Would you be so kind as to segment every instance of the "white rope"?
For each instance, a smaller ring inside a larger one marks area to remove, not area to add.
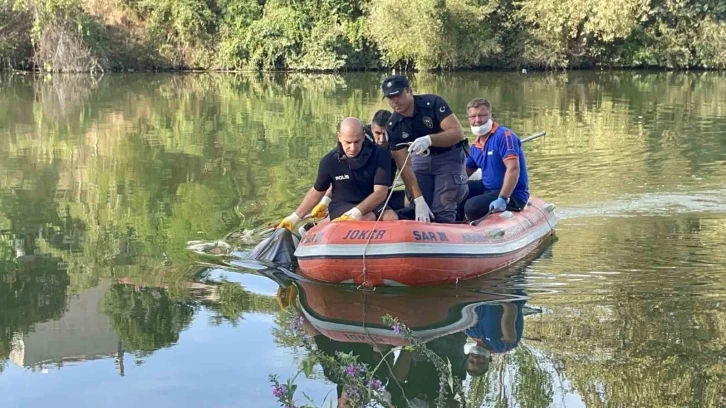
[[[408,161],[411,156],[411,152],[408,153],[401,169],[398,173],[395,178],[389,194],[383,205],[382,210],[377,219],[369,235],[364,247],[363,256],[363,284],[365,285],[367,281],[366,252],[370,242],[373,236],[373,232],[383,216],[387,207],[389,201],[394,191],[393,186],[395,186],[398,180],[406,166]]]

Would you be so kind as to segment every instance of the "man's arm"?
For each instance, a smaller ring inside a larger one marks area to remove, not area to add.
[[[305,217],[318,203],[322,197],[326,194],[326,190],[320,191],[316,190],[313,186],[306,194],[301,203],[295,211],[295,212],[301,219]]]
[[[384,202],[387,196],[388,190],[388,186],[384,185],[380,185],[376,184],[374,187],[374,191],[360,203],[356,206],[360,212],[364,215],[373,211],[377,207]]]
[[[451,114],[442,120],[440,124],[442,131],[438,133],[429,135],[433,144],[430,144],[435,147],[448,147],[456,144],[465,139],[465,137],[462,126],[458,119],[454,114]]]
[[[422,194],[413,171],[410,158],[404,168],[403,165],[406,160],[408,153],[406,149],[400,149],[392,152],[394,158],[397,166],[400,170],[400,175],[404,182],[406,189],[410,192],[413,199],[419,198]]]
[[[476,172],[479,167],[479,166],[476,162],[473,157],[475,153],[474,153],[473,149],[472,149],[465,159],[465,167],[467,175],[467,177],[469,177],[475,172]]]
[[[519,161],[518,157],[510,156],[504,160],[506,171],[504,177],[503,184],[499,195],[510,198],[512,193],[518,181],[520,173]]]
[[[518,334],[516,328],[516,321],[518,317],[518,310],[516,305],[509,303],[503,303],[501,306],[504,308],[502,318],[500,323],[501,325],[502,336],[501,340],[505,342],[510,344],[515,343]]]

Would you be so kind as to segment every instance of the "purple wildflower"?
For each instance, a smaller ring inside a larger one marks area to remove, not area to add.
[[[400,334],[401,332],[401,327],[400,323],[395,323],[392,327],[394,334]]]
[[[356,372],[356,368],[353,364],[349,364],[346,369],[346,374],[350,377],[351,377],[355,376]]]
[[[273,390],[273,395],[278,398],[283,397],[281,396],[287,395],[288,391],[287,386],[285,385],[275,385],[275,386]]]
[[[357,400],[361,398],[361,394],[359,389],[356,387],[351,387],[346,390],[345,395],[346,393],[347,397],[353,400]]]
[[[361,363],[359,363],[357,367],[357,372],[360,373],[365,373],[366,369],[364,365]]]
[[[372,379],[374,380],[370,381],[368,385],[369,389],[373,390],[374,391],[379,391],[383,389],[383,385],[381,381],[378,379]]]
[[[303,325],[304,321],[302,316],[300,316],[290,322],[289,329],[294,332],[295,332],[301,329]]]

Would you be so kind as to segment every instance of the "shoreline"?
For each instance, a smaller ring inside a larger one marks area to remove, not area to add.
[[[9,67],[0,68],[0,73],[8,73],[24,75],[63,74],[89,74],[93,75],[142,73],[167,74],[173,73],[186,74],[212,73],[229,74],[302,74],[321,75],[367,73],[379,73],[402,72],[408,75],[415,74],[443,74],[481,72],[514,73],[562,73],[578,71],[583,72],[622,72],[629,71],[652,72],[674,72],[678,73],[701,72],[726,72],[726,68],[705,68],[701,67],[685,68],[671,68],[659,66],[610,67],[606,66],[586,67],[551,68],[529,67],[524,66],[519,68],[509,68],[487,67],[426,70],[405,70],[393,68],[327,70],[275,69],[212,69],[190,68],[139,69],[135,68],[103,70],[97,71],[48,71],[36,69],[17,69]]]

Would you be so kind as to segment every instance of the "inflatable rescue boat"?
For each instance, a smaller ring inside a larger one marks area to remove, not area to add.
[[[423,223],[405,220],[380,222],[364,221],[327,222],[316,225],[303,235],[294,253],[301,274],[313,279],[333,283],[352,283],[370,286],[412,286],[442,284],[477,277],[503,268],[527,256],[553,233],[558,220],[554,204],[548,204],[536,197],[531,197],[525,208],[519,212],[493,213],[474,226],[468,223],[453,224]]]

